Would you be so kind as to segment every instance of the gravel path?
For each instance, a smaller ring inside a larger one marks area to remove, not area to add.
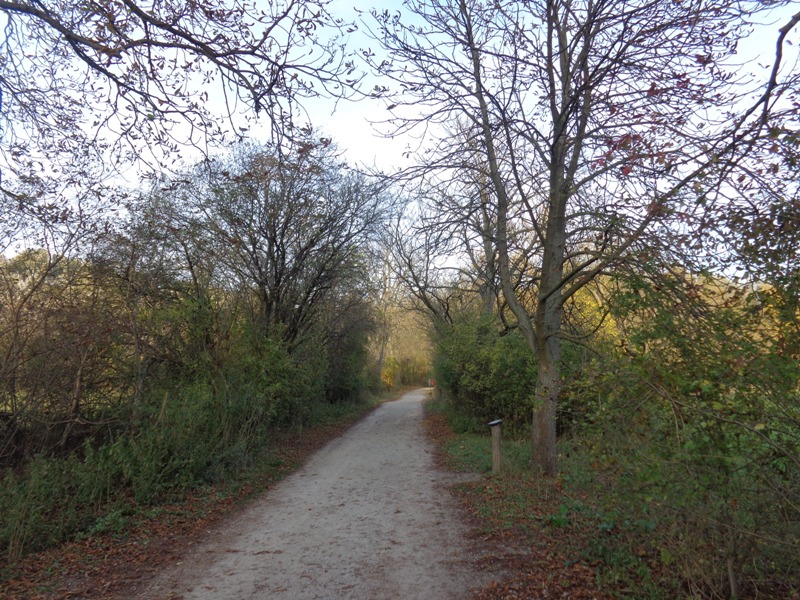
[[[467,530],[445,485],[454,477],[437,469],[421,426],[423,390],[418,390],[379,407],[344,435],[319,451],[303,468],[264,495],[190,551],[181,562],[155,578],[139,597],[145,599],[394,599],[440,599],[469,597],[469,590],[487,583],[486,576],[474,568],[475,549],[467,539]]]

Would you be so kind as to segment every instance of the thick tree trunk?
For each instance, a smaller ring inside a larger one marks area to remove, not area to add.
[[[517,295],[512,279],[508,239],[508,213],[510,201],[499,166],[481,73],[480,53],[473,36],[469,11],[466,2],[462,0],[460,6],[464,17],[475,82],[475,95],[480,107],[481,120],[490,178],[497,196],[497,218],[495,240],[500,281],[504,297],[532,351],[538,357],[538,374],[535,395],[531,435],[532,445],[532,468],[548,476],[557,474],[556,427],[557,402],[561,387],[560,368],[561,354],[562,294],[566,241],[566,208],[570,192],[572,174],[568,174],[566,115],[554,98],[552,107],[555,135],[550,152],[549,199],[547,206],[546,226],[542,240],[542,266],[537,305],[532,320],[527,308]],[[565,55],[550,47],[551,57],[562,62],[560,88],[568,91],[570,85],[569,70],[563,63]],[[562,49],[566,40],[560,39]],[[551,84],[556,89],[555,78]]]
[[[548,239],[544,247],[542,275],[538,304],[534,317],[534,326],[537,334],[535,350],[538,362],[531,435],[531,452],[532,468],[548,476],[555,475],[558,471],[556,442],[557,405],[561,389],[560,365],[561,361],[561,333],[563,316],[561,288],[564,266],[564,217],[562,207],[563,199],[553,192],[547,229]]]
[[[534,317],[534,326],[537,333],[536,351],[538,362],[538,373],[534,401],[531,448],[532,468],[548,476],[555,475],[558,469],[556,443],[557,405],[561,387],[560,365],[561,361],[561,333],[563,317],[562,298],[562,283],[564,268],[566,220],[565,216],[566,194],[562,192],[563,178],[557,169],[551,175],[551,191],[544,246],[541,279],[537,306]]]
[[[576,163],[568,159],[569,142],[568,127],[569,110],[563,99],[570,97],[571,77],[566,50],[569,46],[556,4],[548,5],[548,55],[552,63],[560,66],[549,71],[551,90],[560,90],[561,94],[552,96],[550,109],[553,125],[553,138],[549,159],[549,187],[545,231],[542,241],[542,260],[541,277],[534,319],[534,326],[537,336],[538,373],[535,393],[531,439],[531,464],[533,469],[549,477],[558,473],[556,438],[557,405],[561,387],[560,365],[561,359],[561,333],[563,317],[562,293],[567,235],[566,210],[571,191],[571,181]]]
[[[566,211],[567,195],[561,168],[553,168],[550,177],[550,198],[548,209],[545,238],[543,247],[541,279],[537,306],[534,317],[534,325],[537,335],[536,353],[538,361],[538,373],[535,393],[531,439],[531,452],[532,468],[548,476],[554,475],[558,472],[556,441],[557,405],[561,387],[560,365],[561,361],[561,334],[563,318],[562,290],[564,269],[566,240]],[[554,165],[563,165],[563,142],[558,140],[553,149]]]
[[[560,367],[561,349],[561,341],[557,336],[552,335],[540,341],[537,355],[538,361],[537,378],[531,432],[531,462],[533,469],[545,475],[550,476],[557,474],[558,468],[556,441],[556,419],[557,403],[561,387]]]
[[[566,229],[565,214],[566,198],[563,174],[565,137],[559,136],[552,150],[554,159],[550,177],[550,199],[544,243],[542,273],[538,305],[532,320],[527,308],[517,295],[512,279],[508,239],[508,211],[510,202],[499,166],[481,74],[480,55],[473,36],[469,10],[465,1],[461,0],[460,6],[465,22],[475,84],[475,95],[480,107],[482,131],[486,150],[490,179],[497,196],[497,216],[495,242],[497,250],[497,265],[503,295],[533,353],[537,355],[539,362],[531,436],[532,440],[532,468],[548,476],[557,474],[556,429],[556,410],[560,384],[560,365],[561,343],[559,337],[562,321],[560,285],[563,274]]]

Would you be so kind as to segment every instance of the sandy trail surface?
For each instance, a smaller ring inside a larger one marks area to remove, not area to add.
[[[470,590],[485,584],[487,576],[475,569],[475,548],[447,487],[454,477],[435,467],[431,448],[422,430],[422,404],[426,392],[420,389],[379,407],[345,434],[319,451],[305,466],[208,535],[208,539],[193,547],[182,560],[156,577],[137,597],[145,599],[340,599],[430,599],[469,598]]]

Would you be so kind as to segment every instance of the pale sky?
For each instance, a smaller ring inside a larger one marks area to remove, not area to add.
[[[389,115],[384,101],[367,99],[357,102],[339,102],[336,107],[331,100],[319,99],[304,103],[314,126],[321,134],[332,138],[343,152],[345,159],[350,163],[370,166],[374,165],[389,171],[409,164],[412,160],[403,156],[404,151],[417,145],[413,139],[389,139],[379,134],[370,122],[379,122]],[[740,54],[744,59],[762,55],[764,65],[771,65],[778,30],[800,6],[799,2],[775,11],[770,16],[761,18],[767,24],[739,46]],[[333,0],[329,7],[332,13],[347,22],[360,22],[356,7],[364,12],[363,18],[369,22],[368,9],[396,11],[402,9],[402,0]],[[360,29],[351,35],[348,41],[351,51],[366,47],[370,47],[379,52],[375,42],[371,40]],[[181,162],[190,163],[200,158],[199,151],[187,148],[181,152]],[[268,123],[262,123],[251,131],[255,139],[268,139]],[[797,48],[796,44],[785,48],[795,56],[787,58],[787,63],[796,68]],[[134,167],[123,176],[135,185],[138,168]],[[754,63],[748,71],[761,71],[766,79],[766,67],[760,68]],[[796,29],[789,38],[795,42],[800,38]],[[365,88],[375,84],[367,81]]]
[[[411,160],[402,156],[409,145],[414,146],[416,140],[388,139],[379,135],[369,121],[376,122],[386,118],[387,114],[385,102],[370,100],[356,102],[340,102],[333,114],[333,104],[325,99],[306,104],[317,129],[336,141],[350,163],[376,165],[386,170],[409,164]],[[756,29],[751,36],[739,45],[738,54],[744,62],[762,56],[761,67],[755,62],[746,70],[759,74],[766,82],[767,70],[763,67],[771,67],[779,28],[800,8],[799,2],[792,5],[774,10],[760,19],[764,25]],[[371,6],[381,10],[398,10],[402,5],[401,0],[376,0],[370,3],[359,0],[334,0],[331,6],[333,13],[348,21],[358,20],[354,5],[366,12]],[[788,36],[793,45],[784,47],[784,66],[790,68],[797,68],[797,50],[800,37],[796,29]],[[351,35],[350,43],[354,49],[370,46],[378,52],[376,45],[360,31]]]

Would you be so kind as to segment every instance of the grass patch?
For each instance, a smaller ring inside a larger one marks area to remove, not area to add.
[[[529,442],[527,438],[505,436],[502,443],[503,469],[500,474],[491,475],[491,443],[488,426],[484,434],[457,431],[452,425],[451,409],[439,399],[428,403],[429,418],[444,420],[449,433],[437,438],[447,465],[457,471],[485,474],[479,481],[459,485],[459,489],[485,536],[509,545],[518,545],[529,557],[522,561],[516,552],[505,565],[516,573],[507,582],[481,592],[479,598],[502,598],[524,590],[532,597],[542,597],[542,589],[570,591],[566,597],[661,599],[681,597],[679,583],[671,579],[652,540],[656,533],[654,521],[624,506],[579,454],[562,456],[560,476],[549,480],[531,472]]]

